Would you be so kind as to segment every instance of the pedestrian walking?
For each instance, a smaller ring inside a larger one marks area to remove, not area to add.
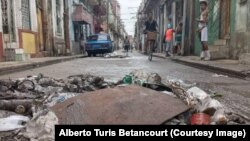
[[[86,52],[85,45],[84,35],[82,33],[80,36],[80,49],[83,55],[84,53],[84,56]]]
[[[181,55],[181,48],[182,36],[183,24],[184,23],[180,22],[177,27],[176,29],[175,44],[176,49],[175,50],[177,51],[175,51],[177,55]]]
[[[208,4],[207,0],[200,0],[200,2],[201,14],[199,19],[197,19],[197,21],[199,24],[199,28],[197,32],[199,33],[199,37],[201,42],[202,47],[202,51],[200,56],[201,60],[209,61],[211,58],[211,57],[208,46],[208,26],[207,28],[208,20]]]
[[[127,57],[128,55],[128,54],[130,46],[130,41],[127,35],[124,42],[124,47],[126,55]]]
[[[173,52],[173,35],[175,31],[172,27],[172,26],[173,25],[169,24],[168,23],[167,28],[165,35],[166,49],[166,57],[172,56]]]

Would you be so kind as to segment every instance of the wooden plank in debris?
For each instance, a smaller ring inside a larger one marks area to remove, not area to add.
[[[131,124],[136,125],[141,125],[145,124],[158,125],[162,124],[168,120],[190,109],[180,100],[165,94],[145,88],[136,86],[129,86],[127,87],[117,87],[112,89],[108,89],[100,90],[81,95],[68,100],[62,103],[56,105],[51,109],[55,112],[59,119],[59,124],[81,124],[96,125],[94,124],[103,125],[127,125]]]

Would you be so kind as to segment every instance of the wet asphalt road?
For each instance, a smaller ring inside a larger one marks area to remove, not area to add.
[[[62,63],[21,72],[2,76],[0,76],[0,79],[6,79],[10,78],[12,79],[25,77],[28,75],[36,75],[41,73],[47,76],[58,78],[65,78],[68,76],[72,75],[89,73],[91,74],[103,76],[108,80],[115,81],[123,78],[127,74],[136,69],[142,69],[150,72],[154,72],[158,73],[162,76],[163,82],[167,80],[182,80],[191,83],[196,83],[200,87],[205,90],[211,90],[223,95],[223,97],[219,99],[224,105],[238,113],[243,114],[250,117],[250,81],[243,80],[235,78],[217,77],[213,77],[214,73],[209,72],[190,67],[183,65],[175,63],[168,59],[153,58],[152,62],[148,61],[146,56],[139,53],[132,53],[130,57],[123,59],[117,58],[113,58],[108,59],[100,57],[84,58]]]

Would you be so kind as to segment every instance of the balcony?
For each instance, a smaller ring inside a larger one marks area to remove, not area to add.
[[[83,5],[75,5],[75,11],[73,13],[73,21],[77,22],[81,22],[86,23],[93,24],[93,17],[89,12],[85,10]]]

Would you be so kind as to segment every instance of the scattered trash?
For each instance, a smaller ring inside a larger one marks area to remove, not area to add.
[[[121,55],[120,55],[116,52],[112,52],[114,53],[109,53],[104,55],[104,58],[125,58],[127,56]]]
[[[198,84],[194,83],[189,83],[189,84],[183,81],[184,80],[180,80],[170,79],[172,80],[168,80],[167,83],[169,84],[173,84],[173,83],[177,86],[181,87],[182,88],[188,89],[196,86]]]
[[[234,114],[236,118],[230,118],[230,115],[226,113],[226,107],[225,107],[218,101],[213,98],[219,94],[214,93],[210,95],[201,89],[197,87],[186,88],[181,86],[175,82],[171,82],[170,85],[175,95],[182,100],[188,105],[192,107],[190,111],[188,111],[192,114],[205,114],[209,116],[210,118],[210,124],[213,125],[223,125],[240,124],[244,124],[247,122],[241,122],[247,120],[247,118],[239,118],[240,116]]]
[[[193,99],[197,99],[201,101],[208,97],[208,94],[199,88],[197,87],[193,87],[189,89],[188,88],[187,92],[192,98]]]
[[[0,132],[3,132],[10,131],[26,127],[24,126],[29,120],[29,118],[24,116],[17,115],[13,115],[15,116],[12,116],[5,118],[0,119]]]
[[[0,135],[2,140],[6,140],[14,138],[41,141],[54,140],[54,125],[60,123],[74,123],[83,124],[84,122],[88,124],[163,124],[170,125],[226,125],[241,125],[250,122],[249,117],[236,113],[226,111],[224,105],[214,98],[223,96],[211,91],[207,92],[196,86],[196,83],[187,83],[181,80],[169,80],[167,84],[163,84],[161,76],[156,73],[149,73],[142,70],[135,70],[116,83],[106,81],[103,77],[87,74],[70,76],[66,79],[58,79],[47,77],[42,74],[35,76],[30,76],[16,80],[0,80],[0,131],[9,131]],[[215,74],[214,77],[228,77]],[[117,57],[115,52],[109,57]],[[56,112],[54,114],[51,109]],[[142,119],[141,115],[144,115]]]
[[[133,83],[133,79],[131,75],[126,75],[123,79],[123,83],[126,84],[132,84]]]
[[[35,120],[33,119],[29,122],[28,123],[26,127],[26,129],[23,134],[22,132],[21,135],[22,135],[26,138],[31,139],[29,140],[44,141],[53,141],[55,140],[54,135],[55,135],[55,131],[54,126],[58,124],[58,119],[56,115],[52,112],[51,111],[46,114],[39,117]]]
[[[173,97],[176,97],[172,92],[166,91],[161,92],[163,93]]]
[[[197,113],[199,114],[194,114],[191,118],[191,125],[210,125],[211,121],[211,119],[209,115],[202,113]]]
[[[211,77],[219,78],[217,77],[221,77],[228,78],[228,76],[219,74],[215,74]]]
[[[137,84],[138,81],[139,83],[140,84],[146,83],[153,84],[162,84],[161,79],[162,81],[162,79],[159,74],[155,73],[149,73],[142,70],[136,70],[132,72],[131,71],[130,76],[134,77],[133,78],[134,83],[132,84]]]
[[[228,123],[228,119],[225,114],[224,110],[222,108],[218,110],[214,113],[214,114],[212,118],[212,122],[216,123],[216,125],[226,125]]]
[[[48,102],[47,106],[50,107],[52,107],[58,103],[61,103],[67,100],[68,99],[72,98],[80,94],[72,93],[59,93],[61,94],[54,95],[54,97],[49,101]]]
[[[213,116],[217,110],[222,109],[223,109],[223,107],[220,102],[216,100],[211,98],[212,97],[207,97],[201,101],[202,102],[196,105],[197,106],[196,110],[197,108],[198,112],[202,112],[207,114],[211,116]]]
[[[95,76],[89,74],[69,76],[67,79],[58,79],[47,77],[41,74],[35,76],[29,76],[26,78],[22,78],[15,80],[10,80],[0,81],[0,131],[10,131],[2,135],[1,133],[1,139],[6,140],[14,138],[12,137],[25,138],[29,140],[35,139],[39,141],[50,140],[54,140],[53,137],[54,125],[57,124],[54,115],[48,111],[53,106],[66,100],[76,96],[87,92],[94,91],[102,89],[115,87],[117,84],[110,82],[106,82],[103,77]],[[23,130],[19,130],[17,135],[17,129],[23,128],[25,126],[27,131]],[[32,120],[28,121],[28,117],[32,118]],[[27,125],[22,124],[23,122],[27,122]]]

